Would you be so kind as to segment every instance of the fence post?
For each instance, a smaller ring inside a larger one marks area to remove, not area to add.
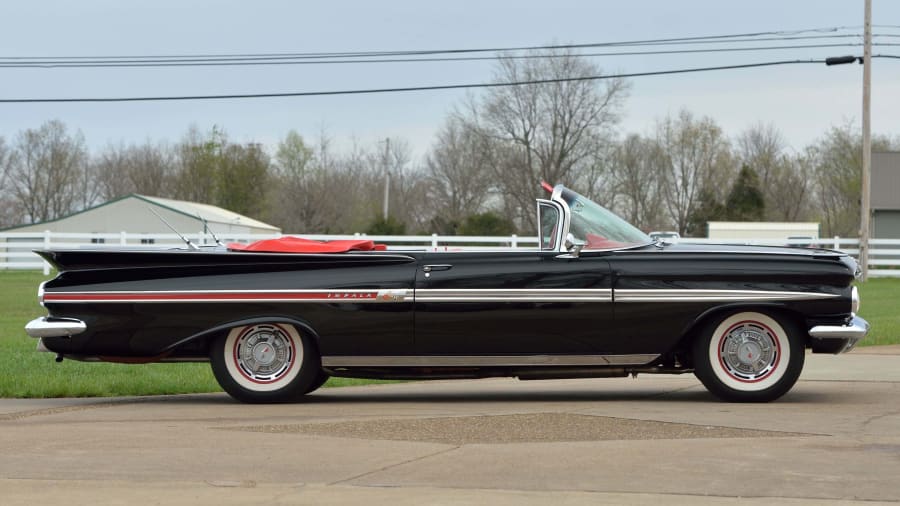
[[[512,234],[511,239],[511,247],[514,248],[518,248],[517,234]]]
[[[835,250],[839,250],[840,248],[840,240],[839,236],[835,236],[834,239],[834,245],[833,249]]]
[[[44,230],[44,250],[50,249],[51,241],[50,234],[52,233],[48,230]],[[43,260],[43,273],[45,276],[50,274],[50,264],[45,260]]]
[[[125,246],[127,243],[127,236],[125,231],[121,231],[120,234],[120,245]]]

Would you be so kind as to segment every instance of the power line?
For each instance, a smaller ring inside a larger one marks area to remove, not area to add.
[[[154,55],[78,56],[0,56],[1,60],[109,60],[174,59],[271,58],[287,57],[292,58],[353,58],[447,54],[491,52],[497,53],[504,52],[543,50],[580,49],[598,47],[622,47],[640,45],[752,42],[787,40],[804,40],[861,37],[861,34],[836,34],[839,30],[858,29],[862,27],[839,26],[796,30],[786,30],[684,37],[572,44],[542,45],[484,48],[462,48],[415,50],[365,51],[339,52],[281,52],[259,53]],[[802,36],[803,33],[831,33],[831,35]],[[883,36],[896,36],[887,34],[876,34]],[[884,27],[892,28],[891,24]]]
[[[263,61],[249,60],[225,60],[191,61],[184,60],[170,61],[128,61],[26,62],[7,63],[0,61],[0,68],[138,68],[228,66],[300,65],[347,64],[459,62],[533,59],[549,59],[570,56],[569,54],[541,54],[453,57],[417,58],[383,58],[359,60],[277,60],[260,59]],[[780,46],[753,46],[722,48],[682,49],[645,51],[630,51],[587,53],[574,53],[579,57],[603,57],[722,53],[781,50],[861,47],[862,43],[843,43],[835,44],[784,45]],[[895,46],[900,44],[885,43],[872,46]]]
[[[610,75],[599,75],[578,77],[510,82],[444,85],[386,88],[300,92],[200,95],[85,98],[48,98],[26,99],[0,99],[0,103],[46,103],[121,102],[170,101],[269,98],[371,94],[481,88],[489,88],[585,81],[594,81],[612,79],[642,77],[715,71],[765,67],[801,64],[823,64],[825,60],[811,60],[790,60],[719,66],[678,69]]]
[[[444,62],[510,60],[533,59],[549,59],[570,56],[558,54],[531,54],[527,55],[506,55],[475,57],[406,58],[369,59],[363,60],[263,61],[233,61],[179,62],[152,63],[146,62],[99,62],[53,63],[48,62],[34,63],[0,63],[0,68],[72,68],[163,67],[218,66],[278,65],[342,64]],[[744,47],[643,51],[606,52],[598,53],[575,53],[574,56],[584,57],[628,56],[717,53],[799,49],[840,48],[862,47],[862,43],[845,43],[843,44],[828,44]],[[872,44],[876,46],[896,46],[900,44]]]

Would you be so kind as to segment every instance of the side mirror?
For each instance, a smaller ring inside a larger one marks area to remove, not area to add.
[[[566,237],[564,244],[567,251],[572,257],[578,258],[582,250],[586,244],[586,242],[582,240],[578,239],[570,232]]]

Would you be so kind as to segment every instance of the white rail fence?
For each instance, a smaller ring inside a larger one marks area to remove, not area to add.
[[[42,269],[45,274],[49,274],[50,266],[32,251],[36,250],[58,248],[105,248],[156,249],[162,247],[183,247],[185,243],[175,234],[97,233],[62,233],[46,231],[42,233],[0,233],[0,269]],[[299,234],[305,238],[317,240],[368,239],[387,245],[389,249],[419,249],[424,251],[490,250],[533,249],[537,248],[537,236],[446,236],[438,235],[368,236],[364,234],[342,235],[321,235]],[[871,239],[868,264],[870,277],[900,277],[900,239]],[[858,239],[834,237],[829,239],[780,241],[764,240],[712,240],[704,238],[681,238],[682,243],[721,243],[737,244],[815,246],[843,251],[855,257],[858,253]],[[248,243],[258,240],[280,237],[276,235],[245,234],[220,236],[221,241]],[[215,243],[211,235],[200,233],[186,236],[196,245],[210,245]]]

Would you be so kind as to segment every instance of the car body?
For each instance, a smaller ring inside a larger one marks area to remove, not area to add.
[[[859,267],[845,253],[819,249],[657,243],[607,210],[562,185],[547,187],[551,197],[537,200],[540,247],[531,250],[479,251],[384,250],[324,252],[335,244],[319,244],[304,254],[277,246],[248,252],[217,248],[162,250],[50,250],[38,252],[59,269],[59,276],[42,284],[38,296],[50,315],[29,322],[25,331],[40,339],[39,348],[72,359],[136,363],[160,361],[209,361],[221,386],[235,398],[249,402],[282,402],[296,399],[320,386],[330,376],[400,379],[469,378],[508,376],[529,379],[622,376],[643,373],[694,373],[712,393],[728,401],[771,401],[789,391],[803,367],[805,350],[837,354],[848,350],[867,334],[868,324],[854,314],[859,303],[853,281]]]

